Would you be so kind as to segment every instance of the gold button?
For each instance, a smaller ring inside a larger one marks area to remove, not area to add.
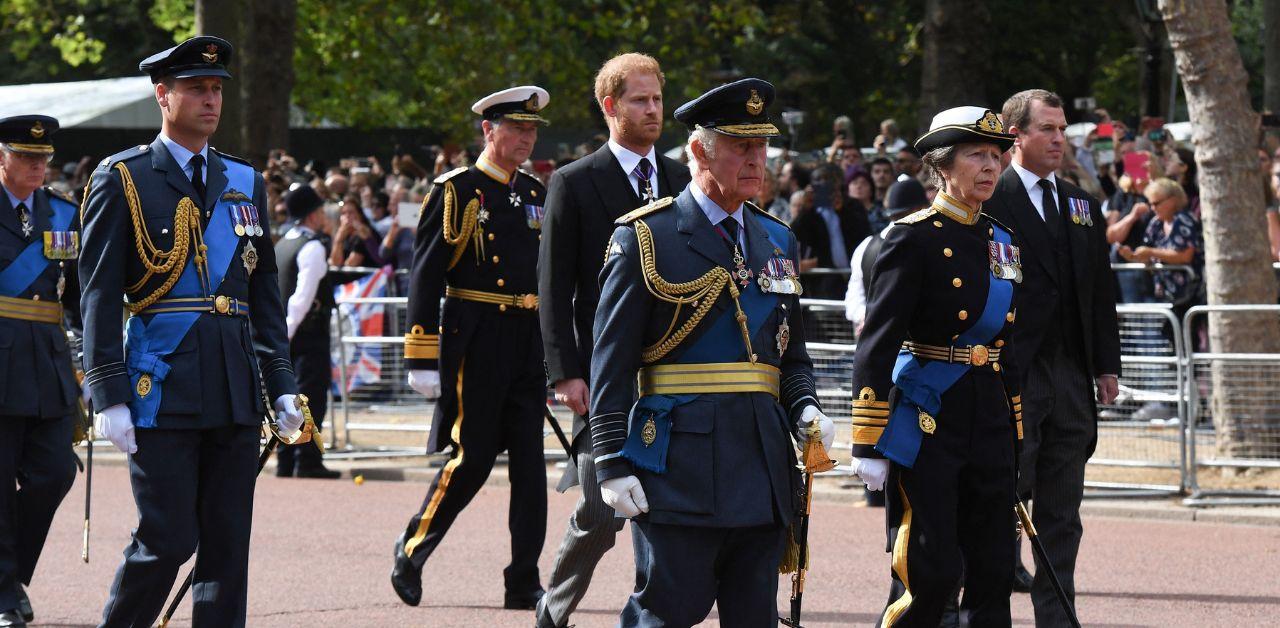
[[[507,310],[507,306],[504,304],[499,304],[499,310],[503,312],[505,312]]]
[[[963,284],[961,278],[957,277],[952,279],[952,284],[953,286],[958,288],[962,286]]]
[[[501,287],[505,285],[505,283],[504,279],[500,278],[496,281],[497,286]]]
[[[952,340],[954,341],[958,339],[959,335],[957,334],[955,335],[953,335]]]
[[[489,233],[487,237],[489,241],[493,241],[495,238],[495,234],[493,233]]]
[[[492,262],[495,264],[499,263],[500,259],[500,257],[496,255],[492,256]]]
[[[38,295],[33,295],[32,298],[33,301],[39,301],[40,299],[40,295],[36,294]]]
[[[530,192],[533,197],[537,197],[537,195],[538,195],[536,190],[531,190]]]
[[[952,257],[953,253],[952,249],[950,248],[944,248],[943,251],[944,256],[948,257]]]
[[[994,346],[999,347],[1003,347],[1006,341],[1002,340],[997,340],[994,344]]]
[[[992,366],[993,370],[997,372],[1001,371],[1001,368],[999,363],[994,363]]]
[[[943,227],[943,223],[940,221],[936,220],[932,223],[935,227],[939,228]]]
[[[1006,316],[1006,320],[1011,323],[1015,321],[1015,316],[1014,312],[1009,312]]]
[[[961,310],[958,312],[958,316],[959,320],[967,320],[968,316],[968,314],[966,310]]]

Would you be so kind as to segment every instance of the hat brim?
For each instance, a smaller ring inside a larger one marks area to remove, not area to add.
[[[721,125],[705,127],[713,131],[732,137],[755,138],[767,138],[778,137],[780,133],[777,127],[771,123],[762,123],[758,124],[747,124]]]
[[[962,125],[950,125],[934,129],[917,139],[914,145],[918,154],[923,155],[935,149],[967,143],[988,143],[996,145],[1002,153],[1006,151],[1013,145],[1015,136],[1011,134],[983,131],[970,126]]]
[[[514,121],[527,122],[537,122],[546,125],[550,124],[548,120],[536,114],[526,113],[514,112],[501,115],[501,118]]]
[[[231,75],[224,69],[216,68],[194,68],[180,71],[170,74],[163,75],[157,78],[173,78],[177,79],[184,78],[208,77],[209,76],[227,79],[232,79]]]
[[[18,153],[41,154],[54,154],[54,147],[50,144],[34,144],[5,142],[4,144],[10,151]]]

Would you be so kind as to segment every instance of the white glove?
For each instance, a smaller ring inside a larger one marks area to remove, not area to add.
[[[816,420],[820,431],[820,438],[825,449],[829,452],[834,442],[835,428],[833,421],[826,416],[815,406],[810,405],[803,410],[801,416],[797,422],[795,435],[801,447],[808,441],[808,429]]]
[[[415,370],[408,371],[407,381],[410,387],[424,396],[428,399],[437,399],[440,395],[440,381],[439,372],[435,370]]]
[[[296,405],[296,395],[286,394],[277,398],[274,404],[276,414],[277,430],[284,436],[293,435],[302,427],[304,419],[302,412]]]
[[[135,431],[130,410],[126,404],[115,404],[95,414],[95,429],[98,434],[104,436],[121,451],[128,454],[134,454],[137,450],[135,438]]]
[[[602,500],[617,512],[625,517],[630,518],[649,511],[648,502],[640,482],[637,477],[631,475],[607,480],[600,483],[600,489]]]
[[[855,471],[869,490],[876,491],[883,490],[886,481],[890,462],[886,459],[879,459],[867,458],[861,459],[854,457],[852,461]]]

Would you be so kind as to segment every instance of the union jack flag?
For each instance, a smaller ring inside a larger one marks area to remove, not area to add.
[[[391,273],[390,267],[384,267],[372,275],[335,287],[335,296],[339,303],[337,310],[342,320],[341,330],[344,335],[357,335],[363,337],[378,337],[384,335],[385,306],[381,304],[341,304],[343,299],[387,296],[388,283]],[[358,343],[347,345],[346,382],[342,381],[338,362],[340,358],[339,343],[334,343],[332,356],[333,372],[331,380],[334,384],[333,394],[337,397],[363,386],[379,384],[383,368],[383,345],[372,343]],[[338,382],[342,382],[342,389],[338,388]]]

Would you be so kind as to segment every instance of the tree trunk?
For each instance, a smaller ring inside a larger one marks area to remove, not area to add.
[[[966,105],[986,105],[998,112],[1002,103],[985,103],[986,73],[998,64],[988,57],[986,43],[991,21],[990,14],[984,4],[957,0],[927,0],[923,28],[923,48],[919,122],[919,129],[928,129],[933,116],[945,108]]]
[[[1264,3],[1264,26],[1263,30],[1264,44],[1264,110],[1273,113],[1280,113],[1280,2],[1269,0]]]
[[[1224,0],[1160,0],[1160,6],[1184,88],[1196,147],[1206,260],[1205,273],[1209,304],[1271,304],[1276,302],[1276,278],[1269,264],[1269,248],[1263,218],[1263,187],[1256,154],[1260,128],[1260,116],[1251,108],[1245,73]],[[1237,363],[1218,362],[1212,365],[1212,411],[1219,454],[1231,457],[1275,457],[1274,444],[1280,434],[1280,410],[1270,393],[1276,384],[1258,375],[1274,371]],[[1210,344],[1212,351],[1230,353],[1270,353],[1280,351],[1280,320],[1275,315],[1221,314],[1209,317]]]
[[[297,0],[255,0],[252,5],[242,47],[240,93],[243,116],[241,143],[243,155],[259,168],[265,167],[269,151],[274,148],[288,149],[291,93],[294,82],[293,60],[297,6]]]
[[[195,0],[195,30],[198,34],[218,36],[230,42],[234,48],[230,64],[226,67],[233,78],[224,83],[222,112],[217,130],[211,139],[211,144],[224,152],[239,155],[243,155],[242,134],[242,105],[237,82],[242,79],[241,68],[244,40],[242,36],[246,0]]]

